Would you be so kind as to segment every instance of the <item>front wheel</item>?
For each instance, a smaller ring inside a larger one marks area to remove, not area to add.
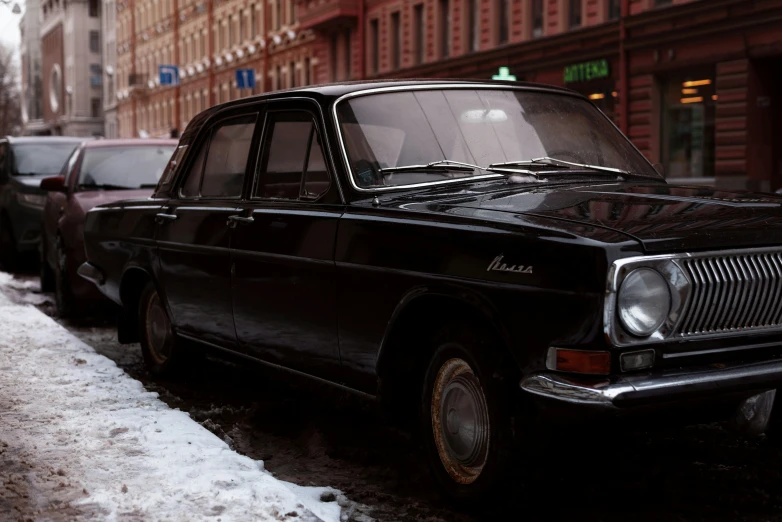
[[[70,285],[68,277],[69,266],[68,265],[68,257],[61,237],[59,235],[55,242],[56,264],[56,269],[54,275],[55,297],[55,302],[57,315],[62,318],[75,316],[77,311],[73,294]]]
[[[177,370],[181,365],[182,354],[177,342],[173,327],[163,302],[154,284],[149,281],[142,292],[139,303],[138,318],[139,337],[145,363],[150,372],[157,375],[163,375],[170,374]]]
[[[435,478],[446,494],[455,501],[470,504],[492,495],[501,489],[511,450],[511,419],[508,411],[506,386],[495,370],[499,361],[493,346],[474,332],[455,327],[438,344],[426,371],[422,393],[421,426],[430,467]]]
[[[45,240],[42,238],[39,248],[40,259],[39,262],[40,290],[42,293],[55,291],[55,275],[48,263],[47,254],[45,244]]]

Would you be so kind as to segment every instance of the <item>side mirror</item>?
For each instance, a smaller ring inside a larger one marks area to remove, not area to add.
[[[42,190],[54,192],[66,192],[65,181],[64,176],[54,176],[42,179],[40,183],[40,187]]]

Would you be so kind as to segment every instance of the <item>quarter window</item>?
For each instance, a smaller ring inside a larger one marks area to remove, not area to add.
[[[241,196],[242,188],[256,120],[255,114],[222,121],[213,129],[208,144],[201,147],[182,188],[181,193],[182,197],[200,197],[237,198]]]
[[[329,186],[329,178],[322,149],[320,137],[311,114],[301,111],[299,112],[273,113],[269,116],[263,166],[259,174],[259,179],[254,196],[261,198],[297,200],[311,200],[316,199],[326,192]]]

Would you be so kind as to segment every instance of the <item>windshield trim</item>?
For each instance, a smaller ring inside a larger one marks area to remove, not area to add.
[[[585,101],[597,109],[598,113],[603,116],[650,167],[653,172],[655,167],[649,161],[613,121],[595,106],[587,97],[575,92],[564,91],[558,88],[548,88],[544,86],[516,85],[494,85],[483,83],[463,83],[457,84],[449,83],[433,84],[411,85],[371,88],[348,93],[339,97],[332,106],[332,117],[335,124],[338,144],[347,173],[347,177],[352,189],[360,193],[374,193],[405,190],[458,183],[475,182],[506,177],[504,174],[487,174],[444,180],[438,180],[413,184],[382,187],[362,188],[356,182],[343,137],[341,123],[338,113],[338,106],[344,101],[354,98],[382,93],[404,91],[439,90],[485,90],[492,91],[501,90],[539,92],[572,97]],[[654,177],[642,175],[650,180],[666,182],[662,176]]]

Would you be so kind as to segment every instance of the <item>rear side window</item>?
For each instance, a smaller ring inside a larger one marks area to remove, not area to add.
[[[308,200],[316,199],[326,192],[329,186],[329,178],[322,150],[320,137],[314,120],[310,113],[304,111],[273,112],[268,116],[263,162],[259,175],[258,182],[253,195],[258,198],[297,200],[301,199]]]
[[[202,197],[237,198],[241,196],[247,164],[250,153],[257,115],[256,114],[222,120],[212,129],[208,140],[201,145],[180,190],[180,196],[189,198]]]

